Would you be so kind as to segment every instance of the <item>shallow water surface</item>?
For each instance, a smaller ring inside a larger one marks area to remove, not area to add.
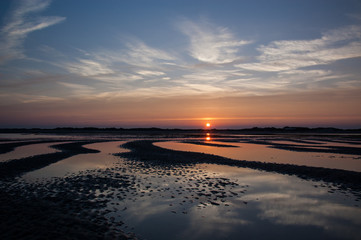
[[[361,158],[357,155],[352,155],[329,153],[305,152],[298,152],[271,148],[266,145],[247,143],[238,143],[236,142],[228,143],[213,141],[207,141],[207,143],[220,144],[228,144],[233,146],[237,146],[237,148],[222,147],[198,145],[196,144],[184,143],[172,141],[168,141],[164,142],[160,142],[154,143],[154,145],[165,148],[174,150],[185,151],[200,152],[217,155],[238,160],[243,160],[265,162],[288,164],[304,165],[308,166],[341,169],[361,172]]]
[[[102,169],[107,168],[113,166],[113,163],[117,161],[116,157],[111,154],[116,153],[129,151],[121,148],[119,146],[126,142],[124,141],[115,141],[113,142],[106,142],[96,143],[84,145],[84,147],[100,151],[99,153],[85,154],[80,154],[60,161],[38,170],[30,172],[24,175],[23,178],[30,180],[31,179],[45,178],[56,177],[63,177],[68,174],[75,174],[82,171],[93,169]]]
[[[59,152],[59,151],[55,149],[50,147],[50,146],[58,144],[53,142],[51,143],[42,143],[38,144],[36,143],[28,145],[22,146],[20,146],[16,148],[12,151],[7,153],[1,154],[0,155],[0,162],[7,161],[14,159],[18,159],[32,156],[41,154],[45,154]]]
[[[292,239],[325,239],[354,238],[360,234],[361,210],[354,197],[332,192],[321,183],[301,180],[295,177],[263,172],[255,170],[208,164],[200,164],[188,169],[171,169],[160,174],[156,169],[133,168],[136,172],[138,186],[136,192],[121,201],[115,200],[109,204],[109,209],[117,209],[117,211],[110,213],[109,217],[118,217],[127,224],[121,226],[124,231],[130,230],[147,239],[240,239],[244,238],[261,239],[268,239],[272,238],[287,239],[292,235]],[[220,186],[215,184],[217,179],[227,179],[235,185]],[[215,193],[224,191],[224,195]],[[201,194],[210,195],[206,197]]]

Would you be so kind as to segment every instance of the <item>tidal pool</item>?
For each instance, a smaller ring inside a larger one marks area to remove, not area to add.
[[[9,161],[13,160],[11,159],[16,159],[28,157],[41,154],[54,153],[59,151],[55,149],[50,147],[51,146],[59,143],[53,142],[51,142],[53,143],[36,143],[28,145],[22,146],[20,146],[16,148],[12,151],[7,153],[1,154],[0,155],[0,162]]]
[[[100,151],[99,153],[89,154],[80,154],[63,160],[55,163],[43,168],[28,173],[22,176],[25,179],[32,180],[41,178],[62,177],[71,174],[76,174],[81,171],[89,170],[94,169],[102,169],[112,167],[116,159],[112,154],[117,153],[128,150],[119,148],[119,146],[126,142],[122,141],[113,141],[111,142],[105,142],[95,143],[84,145],[84,147]]]
[[[207,143],[214,144],[226,144],[238,147],[221,147],[200,145],[173,141],[168,141],[164,142],[158,142],[154,144],[160,147],[174,150],[185,151],[199,152],[217,155],[233,159],[274,163],[291,164],[339,169],[361,172],[361,156],[355,155],[315,152],[297,152],[272,148],[266,145],[247,143],[243,143],[235,142],[229,143],[214,141],[207,141]]]

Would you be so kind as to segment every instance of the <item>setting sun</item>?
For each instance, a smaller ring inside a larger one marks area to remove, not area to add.
[[[212,125],[210,123],[206,123],[206,127],[208,128]]]

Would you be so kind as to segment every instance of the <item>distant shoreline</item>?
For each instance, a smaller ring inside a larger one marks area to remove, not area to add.
[[[40,134],[44,134],[49,133],[54,134],[77,133],[110,133],[110,132],[122,134],[131,133],[133,134],[142,133],[162,134],[167,133],[201,133],[208,132],[217,133],[240,134],[361,134],[361,129],[344,129],[329,127],[319,127],[315,128],[301,127],[285,127],[281,128],[269,127],[265,127],[261,128],[257,127],[241,129],[190,129],[168,128],[157,128],[153,127],[149,128],[106,128],[86,127],[82,128],[64,127],[60,127],[56,128],[0,128],[0,133],[17,133]]]

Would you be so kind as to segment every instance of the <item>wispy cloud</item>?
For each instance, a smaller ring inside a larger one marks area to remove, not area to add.
[[[40,95],[22,95],[22,102],[25,103],[31,103],[48,102],[52,102],[65,100],[63,98],[50,96]]]
[[[170,61],[172,61],[176,59],[170,54],[165,51],[159,49],[153,48],[147,45],[143,42],[138,40],[135,40],[131,43],[127,43],[126,45],[128,49],[126,53],[123,57],[123,61],[132,65],[143,65],[143,64],[147,65],[152,64],[158,62],[167,63]]]
[[[164,72],[156,71],[144,70],[140,70],[142,71],[138,71],[137,73],[144,76],[161,76],[165,74]]]
[[[291,40],[275,41],[267,45],[260,46],[258,50],[262,54],[257,58],[257,62],[238,64],[236,67],[254,71],[275,72],[285,71],[307,67],[328,64],[339,60],[358,57],[361,57],[361,26],[349,26],[324,33],[322,37],[318,39],[308,40]]]
[[[220,94],[221,92],[225,91],[224,88],[215,86],[211,84],[192,84],[188,83],[190,84],[185,84],[184,86],[187,90],[187,92],[191,92],[194,94],[199,94],[212,93],[216,93]]]
[[[229,30],[225,28],[214,26],[204,21],[201,23],[196,23],[189,20],[183,20],[179,25],[180,29],[183,33],[189,37],[190,41],[189,54],[194,58],[200,61],[209,63],[218,64],[229,63],[234,61],[240,57],[237,54],[241,46],[251,43],[250,41],[241,40],[237,40]]]
[[[46,103],[60,101],[64,100],[64,98],[51,96],[35,94],[15,93],[0,93],[0,106],[3,105],[18,103],[38,103],[42,102]]]
[[[174,65],[174,61],[177,59],[173,55],[166,51],[152,47],[140,40],[135,38],[131,38],[131,40],[126,42],[116,50],[112,49],[103,49],[92,52],[86,54],[90,55],[97,60],[108,64],[109,65],[120,63],[129,65],[134,68],[152,68],[150,69],[159,68],[163,65]]]
[[[93,94],[95,89],[94,88],[87,85],[78,84],[63,82],[58,82],[58,84],[67,88],[71,89],[73,94],[77,96]]]
[[[85,51],[81,49],[76,49],[82,55],[73,60],[66,60],[55,65],[64,69],[68,72],[75,75],[73,78],[76,84],[78,80],[82,85],[86,78],[108,83],[106,85],[102,85],[98,91],[104,91],[112,89],[115,91],[129,91],[140,88],[149,87],[149,83],[155,83],[158,85],[171,79],[167,74],[171,72],[175,67],[177,59],[166,51],[152,47],[138,39],[132,38],[131,41],[125,43],[119,46],[116,50],[112,49],[105,49],[89,50]],[[97,84],[93,81],[88,81],[87,84]]]
[[[113,70],[109,68],[106,64],[94,60],[86,59],[78,59],[78,62],[74,62],[65,64],[66,69],[70,72],[81,76],[94,76],[106,74],[113,74],[114,72]]]
[[[182,75],[181,79],[188,82],[193,83],[197,82],[198,83],[217,83],[226,81],[226,82],[230,80],[248,76],[248,74],[242,72],[236,69],[235,70],[231,69],[197,69],[197,71],[192,71],[191,73]]]
[[[144,79],[144,77],[139,75],[129,73],[121,72],[117,72],[113,74],[100,75],[92,76],[92,78],[98,80],[98,81],[107,82],[111,84],[115,84],[122,83],[131,82]]]
[[[13,59],[24,58],[25,56],[23,52],[23,43],[29,33],[46,28],[53,25],[61,22],[65,20],[65,17],[52,16],[44,17],[34,17],[33,14],[44,10],[50,5],[51,1],[49,0],[22,0],[16,7],[9,15],[5,22],[5,26],[1,29],[0,36],[1,37],[0,44],[0,63]]]

